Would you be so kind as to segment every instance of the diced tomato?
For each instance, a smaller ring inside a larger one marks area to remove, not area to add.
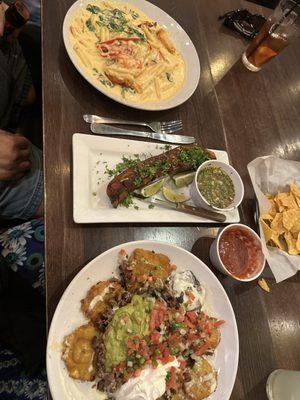
[[[174,271],[175,269],[176,271],[177,267],[175,264],[171,264],[170,267],[170,269]]]
[[[180,332],[178,331],[175,332],[171,335],[168,337],[168,342],[172,347],[176,347],[179,343],[181,338]]]
[[[225,320],[219,320],[214,323],[214,327],[216,328],[224,324],[225,322]]]
[[[185,313],[187,314],[186,315],[191,322],[194,323],[196,322],[197,315],[196,314],[194,311],[189,311]]]
[[[125,249],[121,249],[119,253],[121,255],[119,256],[125,257],[127,255],[127,251],[126,253]]]
[[[138,282],[143,282],[147,280],[148,276],[145,274],[141,274],[143,275],[138,275],[136,278]]]
[[[191,301],[195,300],[195,296],[192,292],[192,291],[189,290],[187,291],[186,292],[187,295]]]
[[[170,355],[169,355],[165,357],[161,360],[163,364],[166,364],[170,362],[174,361],[174,356]]]
[[[157,332],[153,332],[152,334],[151,332],[151,340],[154,344],[158,344],[159,343],[161,338],[161,334]]]
[[[200,356],[202,355],[209,349],[210,345],[209,341],[208,341],[200,347],[196,353],[196,355]]]
[[[178,380],[176,376],[176,369],[175,367],[171,367],[169,373],[170,371],[170,377],[167,382],[166,386],[170,389],[175,389],[177,388],[179,384]]]
[[[180,363],[180,367],[181,369],[185,369],[187,362],[185,360],[181,360],[179,361]]]
[[[199,339],[199,335],[191,333],[189,333],[188,335],[188,339],[191,343],[192,342]]]

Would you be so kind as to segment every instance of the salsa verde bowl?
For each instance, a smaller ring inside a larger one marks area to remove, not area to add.
[[[230,165],[220,161],[214,160],[210,160],[204,162],[197,170],[193,181],[191,187],[190,191],[191,197],[194,203],[198,206],[208,210],[218,211],[223,212],[230,211],[238,207],[241,203],[243,199],[244,195],[244,187],[243,182],[240,176],[236,170]],[[233,184],[234,190],[234,198],[228,206],[223,208],[217,207],[209,203],[207,199],[203,195],[200,190],[198,186],[198,180],[200,172],[209,167],[217,167],[221,169],[225,174],[229,176]]]

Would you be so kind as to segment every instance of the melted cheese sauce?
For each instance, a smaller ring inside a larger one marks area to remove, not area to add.
[[[174,96],[181,88],[185,79],[185,63],[182,56],[174,46],[165,30],[154,21],[150,19],[138,9],[128,4],[123,3],[100,1],[94,1],[85,8],[80,10],[74,17],[70,29],[70,39],[72,46],[87,74],[103,87],[104,91],[109,91],[129,101],[138,103],[157,102]]]

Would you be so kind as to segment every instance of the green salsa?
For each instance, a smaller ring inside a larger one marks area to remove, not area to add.
[[[229,206],[232,202],[234,198],[235,194],[234,184],[228,174],[223,171],[220,167],[208,167],[201,170],[198,175],[198,187],[201,193],[208,203],[213,206],[220,208],[225,208]]]
[[[153,305],[153,300],[150,298],[145,298],[138,295],[134,295],[130,304],[120,308],[115,313],[112,320],[108,326],[104,335],[105,355],[105,368],[107,372],[111,371],[112,365],[116,365],[123,361],[125,361],[127,356],[126,347],[127,339],[131,337],[138,336],[144,337],[149,334],[149,320]]]

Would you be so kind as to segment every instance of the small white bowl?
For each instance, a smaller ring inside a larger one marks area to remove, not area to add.
[[[205,209],[223,212],[230,211],[238,207],[242,201],[244,196],[244,186],[241,178],[237,171],[230,165],[216,160],[210,160],[204,162],[197,170],[193,181],[190,190],[190,194],[193,201],[195,205],[201,207]],[[228,207],[224,208],[219,208],[209,204],[205,198],[202,195],[198,187],[197,181],[198,179],[198,175],[201,170],[210,166],[217,167],[221,168],[225,173],[227,173],[232,180],[235,190],[235,196],[232,202]]]
[[[226,267],[223,263],[220,256],[219,249],[219,243],[223,233],[228,229],[236,226],[241,227],[249,231],[257,240],[261,244],[261,240],[257,233],[249,227],[243,224],[231,224],[219,231],[218,235],[212,244],[210,248],[210,259],[215,268],[224,274],[229,276],[233,278],[238,281],[245,282],[252,281],[259,277],[264,269],[265,265],[265,257],[262,250],[263,258],[262,262],[258,270],[254,271],[252,275],[246,278],[238,278],[228,271]]]

